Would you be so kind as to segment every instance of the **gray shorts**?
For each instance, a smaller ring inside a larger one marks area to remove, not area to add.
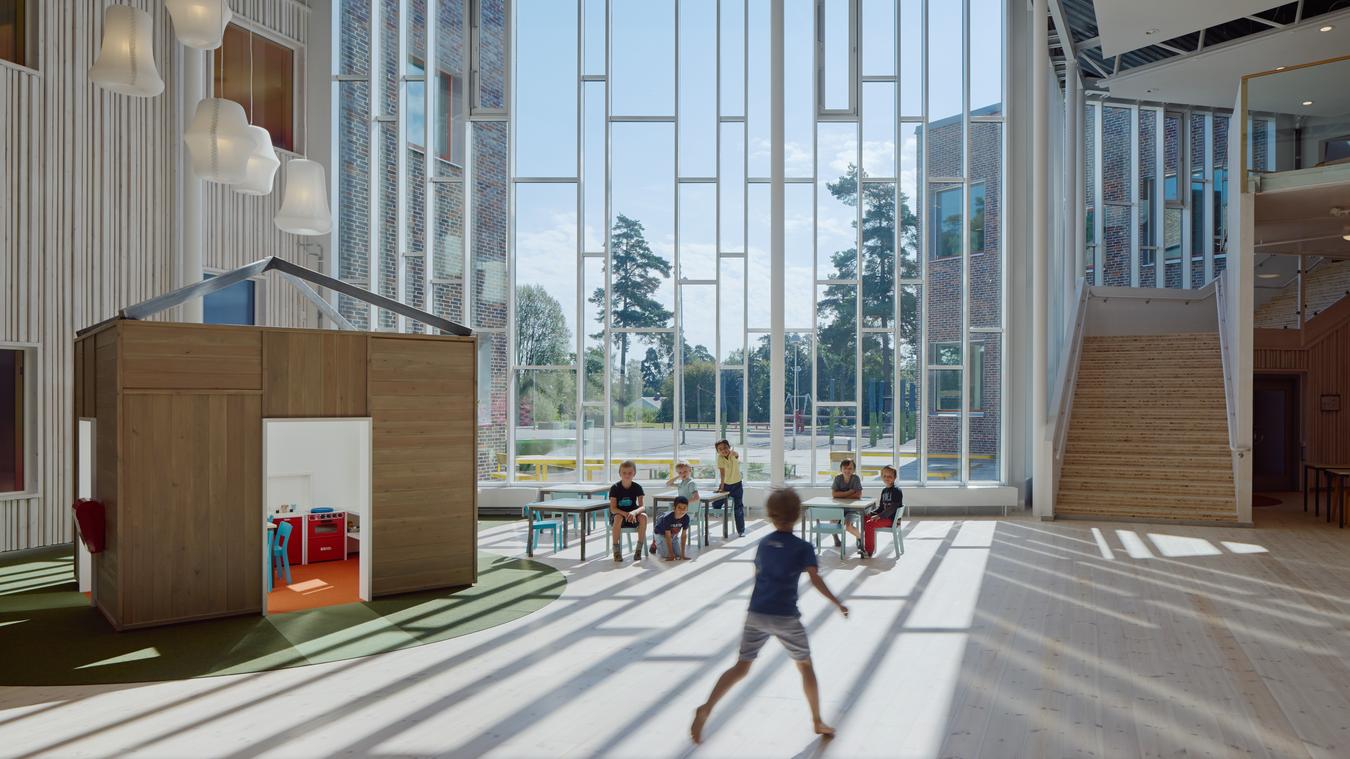
[[[793,661],[806,661],[810,659],[809,643],[805,629],[799,617],[762,614],[748,611],[739,652],[739,661],[753,661],[770,636],[775,637],[783,644]]]

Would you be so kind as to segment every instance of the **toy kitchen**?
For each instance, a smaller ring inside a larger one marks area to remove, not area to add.
[[[271,522],[278,525],[288,521],[292,526],[291,538],[287,548],[287,557],[291,565],[310,564],[327,561],[337,561],[355,557],[360,551],[360,518],[358,514],[329,507],[315,507],[302,514],[297,504],[283,504],[274,507],[269,517]]]

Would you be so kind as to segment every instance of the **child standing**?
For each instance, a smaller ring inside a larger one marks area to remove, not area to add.
[[[801,673],[804,692],[810,708],[815,732],[821,735],[833,735],[835,730],[821,720],[817,682],[810,658],[809,644],[797,604],[798,581],[802,572],[807,573],[813,586],[847,617],[849,611],[830,591],[818,573],[816,556],[813,546],[792,532],[800,516],[801,500],[792,489],[778,489],[769,496],[765,507],[776,530],[761,541],[757,550],[755,582],[743,631],[737,663],[721,675],[706,702],[697,708],[691,728],[691,737],[695,743],[701,742],[703,728],[714,706],[739,681],[745,677],[758,653],[770,636],[776,637],[785,647]]]
[[[634,461],[624,461],[619,468],[620,481],[615,483],[609,491],[609,497],[612,526],[613,558],[616,562],[622,561],[621,548],[621,531],[624,526],[636,526],[638,535],[633,560],[637,561],[641,559],[644,546],[647,521],[643,502],[645,494],[641,485],[633,481],[636,473],[636,467]]]
[[[719,481],[718,492],[728,492],[728,502],[734,501],[734,514],[736,527],[738,535],[743,537],[745,533],[743,493],[743,487],[738,454],[731,447],[728,440],[724,439],[717,442],[715,446],[717,454],[716,462],[719,473]]]
[[[903,504],[903,493],[895,484],[897,473],[893,467],[887,465],[881,469],[881,478],[885,487],[880,493],[877,506],[865,514],[860,534],[859,530],[850,525],[846,528],[861,544],[859,554],[861,558],[869,558],[875,553],[875,532],[878,527],[892,527],[899,511]]]
[[[687,549],[690,521],[688,514],[688,500],[682,496],[677,496],[674,501],[672,510],[657,519],[653,527],[654,536],[652,550],[667,561],[687,559]],[[676,544],[679,548],[677,556]]]
[[[840,464],[840,473],[834,479],[832,485],[832,497],[838,499],[856,499],[862,497],[862,486],[861,479],[854,473],[855,467],[853,460],[849,459],[843,459]],[[834,534],[834,541],[836,546],[841,545],[841,540],[838,534]],[[845,528],[852,532],[855,528],[845,520]]]

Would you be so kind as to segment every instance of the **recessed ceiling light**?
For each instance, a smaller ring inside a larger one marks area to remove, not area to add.
[[[1343,235],[1343,240],[1350,241],[1350,233],[1348,233]]]
[[[1279,278],[1280,275],[1276,273],[1261,273],[1256,276],[1262,279],[1274,279]]]
[[[1302,106],[1309,106],[1313,105],[1313,101],[1311,100],[1306,100],[1302,101]]]
[[[1335,29],[1333,25],[1328,24],[1321,27],[1319,29],[1320,32],[1329,32]]]

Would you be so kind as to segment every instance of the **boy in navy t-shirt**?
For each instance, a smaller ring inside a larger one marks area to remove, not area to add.
[[[688,498],[678,495],[673,501],[673,509],[657,519],[653,528],[653,540],[650,551],[669,561],[687,559],[687,549],[690,521],[688,514]],[[678,544],[678,556],[676,549]]]
[[[637,527],[637,541],[633,558],[635,562],[641,559],[644,546],[647,521],[644,505],[645,494],[642,486],[634,481],[636,467],[634,461],[624,461],[619,468],[620,481],[615,483],[609,491],[610,511],[612,524],[613,558],[616,562],[621,561],[621,531],[624,526]]]
[[[757,551],[755,583],[743,632],[737,663],[721,675],[706,702],[697,709],[691,728],[691,737],[695,743],[701,742],[702,730],[714,706],[735,684],[746,676],[759,651],[770,636],[778,638],[797,665],[802,676],[804,692],[811,710],[814,730],[819,735],[833,735],[835,731],[821,719],[817,683],[810,659],[809,644],[797,605],[799,577],[803,572],[807,573],[812,584],[847,617],[849,611],[830,591],[818,573],[814,546],[792,533],[800,514],[801,500],[795,491],[789,488],[776,490],[768,497],[766,508],[776,530],[761,541]]]

